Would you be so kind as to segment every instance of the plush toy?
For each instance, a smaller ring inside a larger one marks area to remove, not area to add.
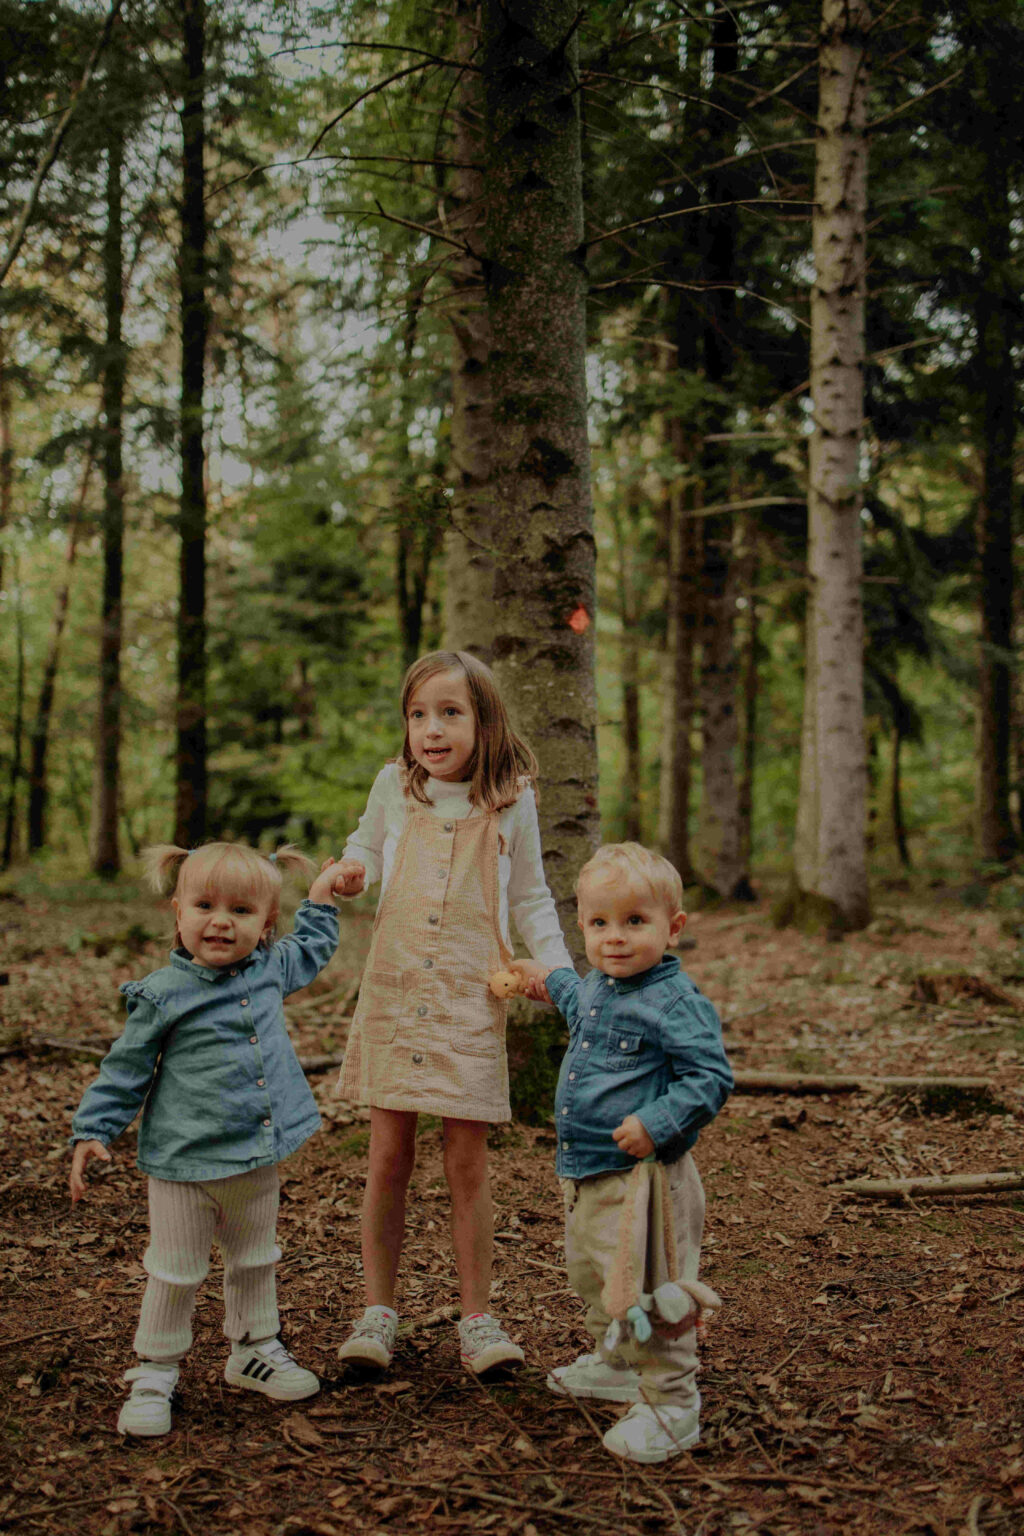
[[[618,1245],[601,1297],[603,1307],[612,1319],[604,1340],[605,1348],[613,1352],[624,1343],[647,1343],[655,1330],[667,1338],[678,1338],[692,1326],[699,1326],[723,1304],[715,1291],[700,1282],[679,1279],[667,1174],[664,1164],[647,1159],[633,1168],[621,1215]]]
[[[504,999],[520,994],[524,988],[523,978],[519,973],[508,971],[497,971],[489,977],[489,988],[496,997]]]

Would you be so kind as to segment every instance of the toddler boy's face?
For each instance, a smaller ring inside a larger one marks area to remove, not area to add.
[[[658,963],[667,948],[676,944],[686,921],[685,913],[673,910],[642,882],[611,870],[587,876],[578,889],[579,924],[584,936],[587,958],[594,967],[611,977],[626,978],[642,973]]]

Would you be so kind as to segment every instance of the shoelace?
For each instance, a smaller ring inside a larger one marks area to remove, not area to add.
[[[353,1334],[362,1337],[371,1337],[386,1343],[387,1342],[391,1320],[386,1314],[376,1312],[360,1318],[353,1328]]]
[[[499,1323],[492,1316],[487,1315],[467,1321],[463,1328],[463,1336],[467,1344],[477,1349],[492,1343],[504,1343],[507,1337]]]

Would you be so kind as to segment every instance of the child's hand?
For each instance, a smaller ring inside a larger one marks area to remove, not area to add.
[[[321,873],[314,885],[319,885],[321,879],[328,877],[327,884],[328,895],[325,899],[330,900],[337,895],[345,897],[358,895],[365,887],[365,866],[357,860],[343,858],[339,861],[325,860],[321,867]]]
[[[76,1204],[86,1193],[87,1188],[84,1176],[84,1169],[89,1159],[96,1158],[106,1162],[112,1162],[110,1153],[102,1143],[96,1140],[78,1141],[73,1148],[72,1164],[69,1177],[69,1186],[72,1204]]]
[[[509,962],[509,970],[522,977],[523,995],[533,1000],[551,1005],[551,1000],[546,987],[546,979],[552,968],[533,960],[517,960]]]
[[[635,1158],[642,1159],[650,1155],[655,1149],[653,1141],[640,1119],[634,1115],[627,1115],[621,1123],[612,1133],[612,1138],[620,1149]]]

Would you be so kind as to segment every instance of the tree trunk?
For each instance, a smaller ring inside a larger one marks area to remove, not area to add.
[[[851,930],[865,926],[870,914],[865,841],[866,773],[864,726],[860,452],[863,409],[867,144],[864,130],[867,87],[865,36],[871,15],[865,0],[823,0],[819,69],[819,103],[813,231],[815,278],[811,296],[811,393],[814,413],[809,482],[809,610],[795,874],[798,907],[826,914],[830,925]]]
[[[759,612],[757,598],[759,563],[757,530],[749,518],[741,523],[742,550],[739,560],[746,602],[746,629],[742,665],[743,707],[741,741],[741,771],[739,789],[740,858],[745,871],[751,870],[753,847],[753,806],[757,737],[757,709],[759,685]],[[756,899],[756,894],[749,882],[746,890],[735,893],[749,899]]]
[[[668,491],[665,506],[665,541],[667,549],[666,595],[666,631],[663,667],[661,757],[659,796],[658,844],[664,856],[677,868],[685,886],[696,881],[690,850],[689,823],[692,758],[691,738],[694,712],[694,651],[700,604],[699,568],[702,557],[703,522],[688,514],[681,466]],[[669,447],[680,467],[686,456],[685,430],[677,417],[669,422]]]
[[[204,380],[209,321],[206,287],[206,227],[204,161],[205,0],[182,0],[184,85],[181,118],[183,145],[182,219],[179,264],[181,332],[180,451],[181,464],[175,839],[180,846],[196,846],[204,836],[206,820],[207,774],[205,569],[206,509],[204,434]]]
[[[642,753],[640,703],[640,647],[638,631],[639,618],[632,555],[635,527],[634,518],[626,515],[618,504],[613,502],[611,512],[615,538],[620,636],[620,686],[624,763],[620,801],[623,836],[626,840],[642,842]]]
[[[23,604],[17,570],[15,566],[14,581],[14,623],[16,654],[14,714],[11,729],[11,755],[8,779],[8,791],[5,811],[2,856],[0,866],[4,871],[10,867],[15,857],[18,795],[22,771],[22,759],[25,691],[25,645]]]
[[[909,870],[912,866],[907,839],[903,807],[901,773],[901,752],[903,737],[901,725],[898,719],[893,726],[891,756],[891,794],[890,803],[893,831],[901,866]]]
[[[1012,315],[1018,296],[1009,287],[1011,211],[1005,154],[998,147],[989,157],[983,200],[989,237],[982,268],[985,275],[977,307],[978,367],[981,398],[982,489],[977,512],[976,535],[979,571],[980,626],[977,808],[979,857],[1004,863],[1017,849],[1010,805],[1014,578],[1014,454],[1016,427]]]
[[[484,0],[483,13],[484,98],[487,141],[486,274],[492,337],[491,365],[494,420],[492,479],[500,559],[494,585],[494,669],[517,726],[533,744],[541,764],[540,822],[547,874],[567,938],[577,942],[573,885],[578,869],[594,850],[599,835],[593,635],[595,554],[586,413],[583,218],[576,28],[579,14],[572,0]]]
[[[453,145],[454,166],[448,183],[450,207],[446,223],[449,232],[467,245],[470,253],[457,255],[451,268],[453,295],[448,311],[452,334],[452,460],[455,473],[455,490],[445,548],[446,563],[444,629],[446,648],[468,650],[489,664],[496,616],[494,606],[494,506],[491,482],[493,429],[490,365],[491,331],[481,259],[485,197],[482,82],[477,68],[465,68],[459,78]],[[478,0],[455,0],[456,54],[463,63],[479,64],[480,37]]]
[[[103,465],[104,481],[103,576],[100,627],[99,684],[91,834],[91,861],[94,874],[115,876],[121,867],[118,833],[121,727],[121,673],[124,507],[123,458],[123,410],[126,364],[122,333],[124,303],[123,218],[123,138],[118,124],[111,126],[107,168],[107,219],[104,248],[106,331],[103,383]]]
[[[89,446],[75,503],[71,513],[65,558],[64,577],[55,597],[50,639],[43,668],[36,711],[30,733],[30,763],[28,777],[27,841],[30,853],[45,847],[48,797],[47,763],[55,686],[70,598],[72,579],[89,487],[96,461],[95,446]]]
[[[12,428],[12,407],[5,327],[0,323],[0,591],[3,590],[5,543],[4,532],[11,525],[13,509],[14,462]]]

